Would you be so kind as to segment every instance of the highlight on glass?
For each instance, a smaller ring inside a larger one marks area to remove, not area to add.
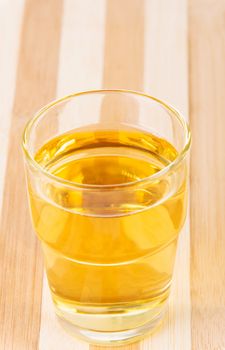
[[[26,126],[23,137],[23,146],[28,189],[33,225],[42,247],[49,286],[57,315],[62,325],[74,334],[92,343],[103,344],[116,343],[120,344],[137,340],[153,330],[160,322],[165,314],[170,288],[179,234],[185,220],[187,204],[187,185],[188,167],[187,156],[190,146],[190,133],[187,123],[176,109],[153,97],[138,92],[121,90],[97,90],[72,94],[56,101],[41,109]]]

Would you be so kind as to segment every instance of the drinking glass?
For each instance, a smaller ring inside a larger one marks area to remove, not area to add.
[[[137,340],[153,330],[160,322],[165,314],[172,277],[178,237],[185,220],[187,201],[187,155],[190,145],[190,133],[187,123],[176,109],[158,99],[139,92],[120,90],[97,90],[71,94],[51,103],[40,110],[26,126],[23,137],[23,145],[27,183],[33,225],[42,247],[49,286],[56,312],[61,323],[72,333],[92,343],[103,344],[120,344]]]

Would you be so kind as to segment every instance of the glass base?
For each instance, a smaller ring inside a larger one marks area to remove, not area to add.
[[[104,345],[119,345],[134,342],[145,337],[147,334],[152,333],[161,322],[167,310],[167,304],[164,298],[164,301],[160,303],[147,303],[143,305],[130,307],[126,310],[117,308],[116,310],[105,307],[77,307],[65,309],[65,303],[63,309],[61,304],[56,305],[56,313],[60,323],[65,330],[72,335],[93,344]]]

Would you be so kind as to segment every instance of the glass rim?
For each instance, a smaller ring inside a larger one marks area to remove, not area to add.
[[[90,190],[97,189],[122,188],[140,184],[149,181],[156,180],[175,168],[186,156],[191,144],[191,134],[189,126],[182,114],[175,108],[171,105],[162,100],[142,92],[124,89],[97,89],[95,90],[89,90],[68,94],[49,103],[37,111],[34,115],[26,124],[22,136],[22,148],[27,161],[38,171],[49,178],[53,181],[60,183],[67,187],[78,188]],[[157,172],[149,176],[131,182],[106,185],[101,185],[83,184],[64,179],[53,174],[40,165],[31,154],[28,146],[30,134],[35,125],[44,115],[47,112],[59,104],[70,99],[84,95],[96,94],[99,93],[113,93],[132,94],[138,96],[147,98],[157,103],[173,114],[181,124],[184,130],[185,136],[185,140],[183,148],[177,155],[174,160]]]

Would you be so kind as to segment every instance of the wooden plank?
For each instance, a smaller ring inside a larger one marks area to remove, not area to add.
[[[144,50],[144,0],[106,0],[106,7],[105,30],[104,72],[103,81],[103,88],[116,88],[136,90],[143,90]]]
[[[5,187],[2,210],[0,232],[1,230],[0,243],[0,285],[5,287],[1,288],[0,301],[0,328],[0,349],[37,349],[40,315],[42,281],[42,266],[40,253],[36,239],[32,232],[27,204],[23,163],[21,153],[21,136],[24,125],[34,111],[54,96],[56,84],[56,75],[58,63],[58,51],[60,35],[61,0],[38,1],[32,0],[27,0],[25,6],[20,46],[14,103],[9,136],[10,143],[8,153],[5,181]],[[51,42],[51,49],[48,48]]]
[[[192,348],[196,350],[205,349],[203,350],[225,349],[225,295],[224,291],[225,279],[225,260],[224,256],[225,238],[225,155],[225,140],[224,136],[225,124],[225,67],[224,63],[225,51],[225,26],[224,21],[225,1],[212,1],[190,0],[189,18],[190,32],[190,101],[191,123],[193,138],[191,165],[191,289],[192,311]]]
[[[105,8],[105,0],[95,0],[94,3],[90,0],[64,0],[63,22],[62,29],[62,34],[60,50],[60,61],[58,74],[57,95],[59,97],[73,92],[101,88],[101,84],[103,72],[104,56],[103,57],[104,45]]]
[[[147,92],[167,101],[171,104],[175,106],[188,118],[188,43],[187,0],[170,0],[172,1],[159,0],[145,1],[145,41],[144,84],[144,88]]]
[[[169,1],[161,0],[153,0],[145,2],[145,63],[144,75],[145,79],[144,88],[149,94],[154,95],[167,101],[177,107],[188,118],[188,65],[187,42],[187,0],[173,0]],[[187,220],[180,236],[172,286],[169,302],[169,312],[161,329],[150,338],[145,340],[141,346],[141,350],[191,350],[191,323],[190,318],[191,314],[190,297],[190,281],[189,277],[190,251],[189,222],[189,215],[187,215]]]
[[[104,31],[105,19],[105,2],[102,0],[95,0],[94,5],[92,0],[81,1],[79,0],[65,0],[64,5],[61,42],[60,51],[60,58],[58,74],[57,95],[60,97],[72,92],[100,88],[103,74]],[[40,336],[39,347],[40,350],[48,350],[52,349],[57,350],[85,350],[89,349],[89,345],[74,338],[64,331],[59,325],[55,315],[47,283],[45,279],[43,287]]]
[[[15,86],[15,79],[18,54],[20,30],[23,12],[24,0],[15,0],[13,3],[11,2],[0,1],[0,53],[1,51],[0,60],[0,94],[1,98],[0,111],[1,116],[0,119],[0,147],[1,151],[0,164],[0,212],[2,203],[5,172],[7,157],[7,153],[9,137],[8,136],[10,125],[10,117],[12,110]],[[11,21],[7,20],[11,17]]]

